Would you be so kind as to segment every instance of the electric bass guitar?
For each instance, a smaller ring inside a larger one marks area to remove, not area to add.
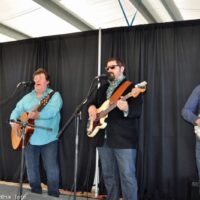
[[[12,120],[11,121],[11,122],[19,124],[19,126],[17,129],[13,128],[12,127],[11,134],[11,140],[12,146],[14,150],[18,150],[22,148],[22,131],[24,131],[22,127],[24,125],[22,124],[27,124],[25,128],[25,138],[24,145],[26,146],[29,142],[30,138],[32,135],[34,131],[34,119],[29,119],[28,116],[28,112],[24,112],[16,122]],[[53,96],[54,92],[52,92],[50,93],[42,99],[40,100],[39,104],[36,105],[32,110],[32,111],[36,111],[40,112],[47,104],[52,96]],[[38,125],[37,128],[40,128]]]
[[[90,117],[88,121],[87,136],[89,137],[93,137],[97,134],[100,129],[104,129],[107,125],[107,124],[105,121],[105,120],[108,116],[108,113],[114,109],[117,105],[117,102],[110,104],[110,100],[108,98],[97,110],[97,112],[96,119],[94,120]],[[144,92],[146,91],[146,87],[147,83],[148,82],[144,81],[135,86],[132,90],[132,91],[127,94],[121,98],[123,99],[121,100],[126,100],[131,97],[135,98],[140,95],[139,94]]]

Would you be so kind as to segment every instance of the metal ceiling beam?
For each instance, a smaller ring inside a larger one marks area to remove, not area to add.
[[[74,13],[63,6],[62,5],[59,1],[55,0],[32,0],[37,3],[46,9],[53,13],[57,16],[61,18],[72,25],[73,26],[79,29],[79,30],[84,31],[95,29],[95,27],[94,27],[79,17]]]
[[[179,21],[183,20],[183,18],[179,10],[173,0],[161,0],[162,3],[165,8],[171,17],[174,21]]]
[[[130,1],[133,5],[143,16],[147,21],[149,23],[157,23],[158,21],[145,6],[142,2],[142,0],[130,0]]]
[[[1,33],[11,38],[13,38],[17,40],[27,39],[31,37],[18,31],[5,25],[0,23],[0,33]]]

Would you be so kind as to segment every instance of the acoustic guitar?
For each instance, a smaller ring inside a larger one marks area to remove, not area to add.
[[[30,138],[32,135],[34,131],[34,119],[29,119],[28,116],[28,112],[24,112],[17,121],[11,120],[11,122],[16,123],[21,125],[17,128],[18,129],[12,128],[11,133],[11,139],[12,147],[14,150],[18,150],[22,148],[22,134],[24,130],[23,131],[23,127],[22,129],[23,124],[27,124],[25,128],[25,136],[24,145],[26,146],[29,142]],[[36,111],[40,112],[47,104],[55,92],[52,92],[50,93],[42,99],[40,100],[39,104],[36,105],[32,110],[32,111]],[[41,128],[43,127],[37,126],[37,128]]]
[[[93,137],[97,134],[100,129],[104,129],[107,125],[107,124],[105,121],[105,120],[108,116],[108,113],[114,109],[117,105],[117,102],[110,104],[110,100],[108,99],[97,109],[97,113],[96,118],[94,121],[92,118],[89,118],[88,122],[87,135],[89,137]],[[138,84],[133,88],[131,92],[130,92],[124,96],[123,96],[122,100],[126,100],[131,97],[135,98],[140,95],[139,94],[144,92],[146,91],[146,87],[147,83],[148,82],[144,81]]]

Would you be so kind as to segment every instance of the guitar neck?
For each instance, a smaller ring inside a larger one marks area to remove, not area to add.
[[[105,116],[111,111],[115,108],[117,107],[117,102],[115,102],[111,104],[108,108],[104,110],[99,113],[99,118],[101,118]],[[129,93],[121,98],[123,99],[121,100],[125,100],[124,101],[131,97],[132,96],[131,93]]]
[[[36,111],[40,112],[47,104],[52,96],[53,96],[54,92],[50,92],[50,93],[41,100],[40,100],[39,104],[35,106],[32,110],[32,111]]]
[[[43,108],[44,106],[43,105],[39,103],[39,104],[33,107],[32,112],[37,112],[35,111],[40,112]]]

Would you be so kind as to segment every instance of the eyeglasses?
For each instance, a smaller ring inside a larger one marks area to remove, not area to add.
[[[108,71],[109,69],[113,69],[111,70],[115,69],[115,67],[119,66],[120,68],[120,65],[113,65],[105,67],[105,70]]]

